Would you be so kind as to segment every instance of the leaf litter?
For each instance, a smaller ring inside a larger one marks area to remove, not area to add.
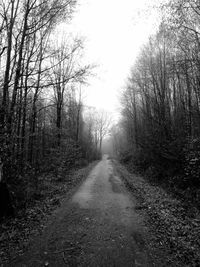
[[[71,171],[67,174],[63,173],[64,178],[59,180],[55,179],[51,173],[47,174],[40,178],[44,180],[43,187],[41,190],[41,194],[42,196],[40,200],[35,200],[32,205],[25,209],[20,211],[16,214],[15,218],[11,218],[7,219],[0,223],[0,266],[2,266],[6,263],[16,259],[17,257],[22,255],[27,250],[28,246],[33,239],[38,235],[42,233],[45,227],[49,217],[52,213],[60,204],[63,198],[66,198],[66,194],[67,194],[75,187],[80,184],[83,180],[87,178],[88,174],[97,162],[93,162],[86,167],[76,170]]]
[[[166,192],[166,191],[158,186],[150,185],[146,180],[139,176],[128,172],[126,168],[120,164],[114,161],[117,170],[120,174],[129,190],[132,191],[138,202],[136,210],[145,214],[146,226],[151,232],[149,245],[149,250],[156,266],[157,259],[163,256],[163,266],[200,266],[200,211],[195,207],[185,203]],[[166,263],[164,265],[164,257]]]

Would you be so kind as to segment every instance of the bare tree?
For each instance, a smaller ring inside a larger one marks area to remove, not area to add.
[[[77,65],[77,57],[81,50],[83,46],[81,40],[75,39],[72,43],[72,45],[68,44],[66,40],[63,40],[59,47],[56,47],[56,50],[52,53],[53,55],[51,59],[51,64],[52,68],[49,74],[50,79],[53,86],[54,94],[54,102],[56,106],[56,110],[57,114],[56,122],[58,142],[58,145],[60,145],[61,134],[62,130],[62,113],[64,106],[64,98],[67,91],[71,89],[71,84],[84,82],[89,73],[90,69],[89,65],[85,66],[81,66]],[[79,119],[79,115],[81,103],[81,96],[79,91],[79,107],[78,111],[77,120]],[[76,134],[78,141],[78,132]],[[78,131],[78,125],[76,130]]]
[[[57,25],[63,20],[70,21],[76,2],[72,0],[65,1],[61,0],[44,0],[40,1],[34,0],[27,0],[23,1],[15,0],[2,0],[0,3],[0,160],[2,163],[1,180],[7,183],[11,183],[21,175],[28,169],[32,169],[36,172],[40,167],[48,151],[55,145],[53,131],[52,117],[57,116],[56,127],[62,129],[62,118],[63,114],[69,117],[67,97],[64,93],[74,84],[84,83],[89,73],[90,66],[84,66],[79,63],[80,56],[79,52],[82,48],[82,43],[77,38],[70,47],[68,41],[61,48],[55,47],[52,50],[52,34]],[[76,107],[75,118],[76,116],[75,137],[77,144],[82,134],[81,129],[83,123],[82,118],[82,103],[81,98],[72,97],[71,106]],[[52,103],[52,90],[55,94],[54,103]],[[65,119],[65,124],[67,124],[67,119]]]

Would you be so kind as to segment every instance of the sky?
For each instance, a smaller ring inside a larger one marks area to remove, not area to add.
[[[117,113],[119,110],[119,100],[120,90],[124,87],[132,65],[133,65],[142,45],[147,41],[150,34],[154,33],[158,24],[158,13],[155,8],[153,11],[149,6],[156,3],[156,0],[127,0],[123,1],[115,0],[80,0],[70,27],[74,35],[84,36],[84,55],[85,61],[97,66],[94,71],[95,76],[88,79],[89,85],[84,87],[84,103],[89,106],[93,106],[99,109],[104,109],[112,113]]]

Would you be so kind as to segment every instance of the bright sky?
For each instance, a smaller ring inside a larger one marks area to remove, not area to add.
[[[123,1],[115,0],[81,0],[73,19],[71,26],[74,34],[85,36],[85,57],[87,61],[98,65],[99,66],[95,69],[96,77],[91,77],[89,80],[90,85],[84,89],[86,97],[85,97],[84,101],[87,105],[94,106],[98,108],[103,108],[111,112],[116,112],[119,106],[119,91],[124,85],[127,77],[141,46],[148,39],[149,35],[155,31],[158,20],[158,14],[155,10],[151,12],[147,12],[147,7],[156,3],[159,0],[127,0]]]

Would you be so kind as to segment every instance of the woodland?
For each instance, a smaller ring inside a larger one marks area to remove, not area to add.
[[[99,175],[92,179],[105,179],[116,195],[114,200],[119,207],[123,206],[118,198],[120,190],[114,190],[111,181],[119,176],[123,184],[139,203],[130,209],[144,215],[149,231],[153,233],[152,242],[147,242],[147,246],[164,251],[160,258],[162,263],[164,253],[168,258],[168,266],[199,266],[200,258],[199,240],[200,210],[200,4],[199,0],[166,0],[164,4],[155,8],[159,9],[161,21],[157,30],[142,47],[129,73],[125,84],[120,92],[121,114],[117,123],[105,110],[99,110],[84,103],[84,90],[89,82],[90,77],[95,75],[96,67],[93,63],[85,63],[83,59],[84,49],[84,39],[70,34],[63,34],[62,29],[68,26],[74,15],[77,4],[75,0],[0,0],[0,241],[1,245],[0,256],[0,263],[11,261],[25,252],[31,237],[37,232],[41,235],[50,216],[66,197],[73,193],[94,169],[103,152],[111,154],[98,169]],[[94,231],[95,227],[87,228],[94,220],[73,210],[73,213],[65,215],[76,228],[77,221],[85,223],[80,229],[87,230],[90,240],[94,240],[94,232],[98,231],[98,242],[103,240],[99,236],[99,227]],[[73,242],[75,252],[79,246],[76,236],[83,240],[88,234],[80,234],[77,228],[73,233],[64,220],[59,219],[71,233],[75,236]],[[102,241],[112,241],[112,230],[117,237],[113,224],[109,227],[108,238]],[[104,195],[104,187],[92,186],[98,196]],[[145,246],[143,239],[139,236],[135,241],[143,252]],[[109,212],[102,211],[107,217],[113,214],[109,205]],[[106,217],[106,225],[115,218]],[[113,169],[106,167],[109,161]],[[129,208],[125,204],[125,214]],[[58,256],[55,251],[49,254]],[[102,222],[102,218],[98,218],[98,223]],[[94,246],[95,252],[99,250]],[[105,243],[101,247],[106,248]]]
[[[106,133],[109,121],[106,113],[84,105],[82,99],[82,85],[87,83],[88,77],[93,74],[94,66],[90,64],[86,65],[82,62],[82,55],[84,51],[83,39],[60,33],[59,32],[62,27],[67,27],[67,23],[72,19],[76,4],[75,0],[28,0],[24,1],[18,0],[2,0],[0,4],[0,204],[0,217],[12,215],[18,210],[28,207],[34,199],[40,199],[40,175],[45,172],[53,174],[54,179],[59,179],[60,169],[67,172],[73,168],[84,165],[93,160],[99,158],[103,137]]]
[[[143,174],[150,180],[166,187],[177,195],[179,195],[184,199],[190,200],[198,206],[200,202],[200,91],[200,6],[199,1],[193,0],[179,1],[170,1],[161,7],[161,15],[162,19],[156,34],[150,36],[149,41],[143,46],[138,57],[131,70],[126,84],[121,95],[122,119],[112,130],[115,150],[115,154],[119,154],[122,162],[127,163],[130,168]]]
[[[40,0],[10,0],[0,2],[0,140],[0,181],[1,199],[0,217],[7,215],[13,215],[16,210],[26,208],[33,199],[40,198],[40,175],[45,172],[53,174],[54,179],[60,180],[60,173],[63,169],[67,172],[73,168],[84,165],[93,160],[100,158],[103,138],[107,135],[111,120],[106,112],[97,110],[84,104],[82,86],[88,83],[90,76],[94,74],[95,65],[83,63],[84,44],[83,39],[72,35],[60,35],[59,31],[66,23],[71,21],[77,3],[73,0]],[[118,123],[114,125],[110,131],[114,155],[133,170],[141,173],[150,180],[164,186],[183,198],[192,201],[198,206],[200,198],[200,130],[199,122],[200,118],[200,31],[199,27],[200,19],[200,4],[195,0],[168,1],[159,8],[162,19],[157,32],[149,38],[148,42],[143,46],[131,70],[121,94],[121,117]]]

